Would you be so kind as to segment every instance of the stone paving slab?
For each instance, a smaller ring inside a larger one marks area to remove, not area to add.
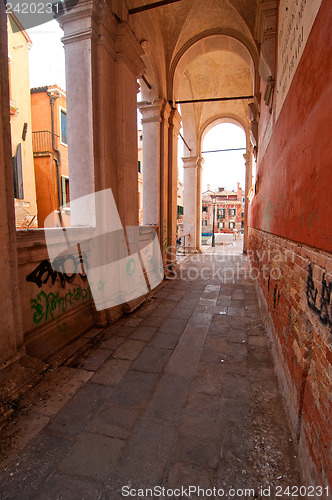
[[[119,383],[126,373],[131,365],[131,360],[115,359],[112,358],[104,363],[98,371],[94,375],[91,379],[91,382],[104,385],[115,386]]]
[[[167,349],[174,349],[179,340],[179,334],[175,333],[174,333],[157,332],[155,336],[153,338],[150,344],[152,346]]]
[[[117,386],[109,400],[114,404],[136,407],[143,407],[148,399],[153,389],[158,377],[157,374],[137,372],[138,371],[129,371]]]
[[[256,488],[256,498],[260,498],[257,488],[262,484],[296,485],[302,483],[273,367],[269,346],[258,307],[254,282],[240,278],[228,279],[223,271],[249,265],[244,257],[208,254],[195,256],[182,261],[182,278],[164,282],[151,299],[134,313],[123,318],[116,324],[104,329],[100,345],[74,359],[82,387],[73,393],[69,387],[66,402],[54,407],[54,413],[37,411],[49,406],[37,388],[31,391],[32,421],[30,429],[36,429],[29,444],[28,436],[19,436],[23,443],[28,443],[0,473],[0,499],[122,500],[121,489],[125,484],[137,488],[158,485],[168,487],[187,486]],[[197,270],[197,280],[189,277],[193,267]],[[47,419],[38,423],[37,416]],[[199,497],[193,493],[191,500]],[[222,498],[230,498],[226,493]]]
[[[42,486],[35,497],[35,500],[92,500],[97,500],[100,496],[103,489],[102,485],[92,481],[87,480],[81,477],[73,476],[61,472],[57,472],[50,477]]]
[[[130,340],[127,340],[117,349],[113,355],[114,358],[129,360],[133,360],[137,358],[137,357],[145,346],[145,343],[142,341],[128,339]]]
[[[167,361],[171,354],[171,350],[160,349],[153,347],[146,347],[135,361],[132,366],[132,370],[135,370],[150,373],[160,373],[163,369]]]
[[[100,434],[115,438],[124,439],[128,439],[132,428],[137,420],[139,413],[139,409],[118,406],[110,404],[106,404],[103,408],[90,422],[86,429],[89,432]]]
[[[148,485],[157,485],[162,483],[175,437],[176,433],[175,428],[169,422],[148,420],[144,418],[137,423],[132,436],[128,443],[116,470],[117,475],[123,478],[124,484],[133,483],[136,487]]]
[[[24,451],[20,453],[10,465],[0,472],[0,496],[1,500],[28,499],[32,498],[42,484],[55,469],[60,461],[69,451],[73,443],[69,440],[63,437],[54,436],[48,433],[42,431]]]
[[[107,481],[114,466],[117,462],[125,443],[123,440],[102,435],[98,435],[93,433],[83,432],[78,438],[77,442],[73,446],[69,452],[59,465],[59,470],[74,475],[84,476],[90,479],[103,482]]]
[[[165,373],[161,378],[157,387],[146,408],[144,415],[149,418],[174,421],[178,421],[183,411],[192,381],[192,377]]]
[[[72,399],[68,401],[60,411],[56,415],[46,429],[51,432],[62,435],[74,437],[78,436],[85,428],[90,420],[100,408],[100,407],[111,395],[113,388],[97,384],[93,384],[89,382],[79,390]]]

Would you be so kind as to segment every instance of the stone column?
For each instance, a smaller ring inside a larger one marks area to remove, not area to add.
[[[181,125],[181,117],[176,108],[172,108],[169,119],[168,150],[168,224],[167,229],[168,257],[167,259],[169,266],[176,262],[176,242],[177,220],[177,190],[178,168],[177,164],[178,148],[178,138]]]
[[[253,160],[252,147],[247,148],[247,152],[243,155],[245,160],[246,175],[245,182],[245,195],[244,230],[244,237],[243,250],[246,254],[248,250],[248,233],[249,235],[248,226],[248,216],[249,204],[248,195],[249,191],[252,186],[252,164]]]
[[[1,282],[0,286],[1,320],[0,353],[0,370],[22,356],[25,352],[23,344],[23,334],[19,291],[17,245],[16,240],[13,179],[11,153],[8,71],[7,22],[5,11],[5,4],[1,1],[0,8],[0,99],[1,103],[0,110],[0,236],[0,268]]]
[[[160,138],[161,112],[163,101],[159,99],[151,103],[141,102],[138,107],[143,117],[142,121],[143,129],[143,166],[144,170],[143,177],[143,225],[150,225],[159,226],[160,220],[160,191],[161,185],[160,158],[161,136]]]
[[[119,22],[112,12],[108,3],[97,0],[84,0],[58,19],[65,34],[63,41],[65,46],[67,90],[68,131],[70,186],[72,200],[103,189],[111,187],[123,225],[138,225],[137,153],[137,79],[142,73],[144,66],[140,58],[143,52],[138,42],[127,23]],[[89,207],[89,215],[71,212],[72,225],[95,225],[94,207]]]
[[[202,227],[202,172],[204,161],[205,161],[203,157],[198,157],[197,166],[197,199],[196,222],[196,247],[197,251],[201,253]]]
[[[159,234],[160,242],[165,264],[166,262],[167,234],[164,234],[167,229],[168,213],[168,137],[169,119],[171,108],[168,102],[162,99],[158,99],[151,103],[143,102],[139,104],[139,109],[143,116],[142,122],[143,126],[143,224],[157,226]]]
[[[168,235],[167,236],[168,218],[169,178],[168,173],[169,169],[168,160],[168,153],[169,155],[168,146],[169,124],[170,113],[172,108],[167,101],[164,101],[161,111],[160,134],[160,230],[159,234],[161,245],[164,265],[167,265],[167,257]]]
[[[184,166],[184,195],[183,199],[184,203],[183,235],[190,235],[186,237],[186,250],[195,254],[200,248],[201,203],[201,174],[202,158],[196,156],[194,157],[190,157],[182,158]]]

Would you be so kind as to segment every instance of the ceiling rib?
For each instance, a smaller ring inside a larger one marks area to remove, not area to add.
[[[180,100],[176,100],[175,103],[178,104],[194,103],[205,102],[212,102],[225,101],[240,100],[253,99],[254,95],[249,95],[251,96],[239,96],[229,97],[209,98],[200,99]]]
[[[183,0],[163,0],[156,2],[127,10],[129,15],[135,14],[153,9],[181,1]]]
[[[214,150],[202,151],[202,154],[209,153],[227,152],[230,151],[237,151],[246,150],[246,148],[232,148],[230,149],[226,149]]]

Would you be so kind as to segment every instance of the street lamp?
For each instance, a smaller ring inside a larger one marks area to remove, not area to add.
[[[213,224],[212,241],[212,247],[215,247],[215,213],[216,201],[216,197],[214,196],[212,197],[213,211]]]

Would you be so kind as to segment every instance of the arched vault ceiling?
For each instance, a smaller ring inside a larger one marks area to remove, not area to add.
[[[134,16],[136,25],[136,21],[147,19],[154,19],[159,27],[164,42],[166,63],[166,67],[169,67],[174,56],[188,41],[200,33],[214,29],[223,29],[241,34],[243,38],[253,41],[253,35],[257,4],[257,0],[181,0],[181,1],[148,11]],[[132,8],[148,4],[154,2],[151,0],[127,0],[128,6]]]
[[[226,30],[236,31],[247,37],[251,37],[250,31],[246,24],[229,0],[193,0],[191,8],[184,23],[173,52],[173,55],[184,46],[186,42],[198,34],[214,28],[222,28]]]
[[[206,54],[196,59],[189,64],[180,81],[179,92],[175,99],[182,100],[251,95],[253,86],[251,73],[248,67],[241,57],[235,54],[223,51]],[[197,131],[212,117],[219,115],[224,115],[236,116],[246,122],[247,108],[249,100],[240,100],[238,101],[214,102],[205,103],[185,104],[181,104],[181,113],[184,118],[190,114],[195,122],[195,127]]]

